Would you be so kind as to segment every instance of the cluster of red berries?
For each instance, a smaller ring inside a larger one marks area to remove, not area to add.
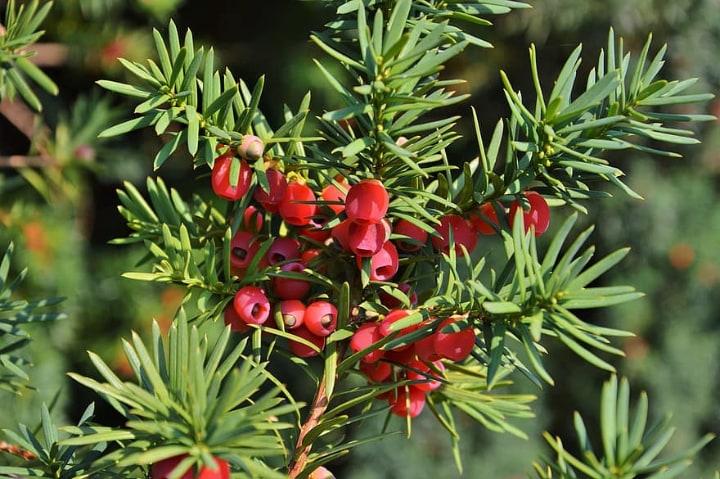
[[[522,213],[526,232],[533,228],[535,235],[543,234],[549,224],[549,207],[543,196],[529,191],[506,207],[498,201],[482,204],[467,215],[447,214],[439,218],[435,231],[405,218],[388,215],[391,197],[379,179],[362,179],[352,183],[342,176],[315,190],[298,175],[286,175],[273,161],[265,160],[265,188],[260,187],[248,162],[263,158],[264,145],[258,137],[247,134],[238,147],[221,154],[215,161],[210,182],[216,195],[229,201],[239,201],[252,192],[252,202],[246,202],[243,219],[231,241],[230,272],[242,278],[251,270],[264,270],[271,279],[259,284],[245,285],[239,289],[225,311],[225,322],[238,331],[248,331],[252,325],[279,326],[308,342],[289,341],[289,350],[300,357],[314,356],[323,348],[327,337],[336,329],[338,312],[335,305],[327,299],[326,291],[315,291],[308,270],[324,271],[328,263],[328,251],[351,259],[359,271],[367,270],[370,282],[392,282],[399,271],[401,255],[411,255],[431,244],[435,251],[449,253],[452,244],[457,255],[474,251],[480,235],[494,234],[501,228],[499,218],[504,216],[503,223],[512,225],[517,214]],[[395,414],[415,416],[423,409],[426,393],[438,387],[442,382],[443,360],[461,361],[469,355],[475,343],[474,329],[463,323],[457,331],[446,331],[456,320],[440,320],[433,333],[413,343],[387,350],[370,347],[392,333],[389,325],[411,313],[393,296],[380,292],[379,297],[388,312],[377,321],[359,322],[349,345],[356,352],[368,348],[372,350],[361,361],[360,370],[374,383],[402,381],[406,385],[384,395]],[[284,236],[262,235],[260,231],[276,214],[286,226]],[[421,328],[427,329],[428,322],[398,332],[398,337]],[[411,285],[401,284],[397,287],[411,297],[414,293]]]
[[[350,339],[350,348],[356,353],[370,348],[370,352],[361,357],[359,369],[372,383],[395,383],[401,381],[405,385],[393,388],[378,396],[378,399],[387,400],[393,413],[403,417],[417,417],[425,406],[426,394],[442,386],[445,368],[442,360],[461,361],[469,356],[475,344],[475,333],[472,327],[462,328],[456,318],[448,318],[439,322],[431,334],[413,342],[406,343],[387,349],[373,349],[373,345],[383,340],[394,333],[393,324],[413,314],[411,309],[393,309],[379,321],[362,323]],[[429,319],[427,322],[417,323],[399,330],[393,339],[400,338],[438,321]]]

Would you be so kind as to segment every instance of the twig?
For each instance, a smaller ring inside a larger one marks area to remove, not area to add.
[[[9,453],[10,454],[21,457],[26,460],[31,460],[37,458],[34,454],[24,449],[19,446],[8,443],[4,441],[0,441],[0,451]]]
[[[17,155],[12,155],[10,156],[0,156],[0,168],[10,168],[41,167],[45,167],[52,164],[52,159],[38,155],[33,156]]]
[[[300,430],[296,445],[294,457],[290,465],[290,469],[288,474],[289,478],[296,478],[304,469],[313,444],[303,445],[304,439],[311,430],[316,426],[327,409],[329,403],[329,399],[326,394],[325,382],[325,373],[323,373],[314,398],[307,418]]]

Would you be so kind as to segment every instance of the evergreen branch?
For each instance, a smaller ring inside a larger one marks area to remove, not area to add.
[[[571,454],[563,445],[561,438],[545,433],[544,437],[557,455],[554,459],[545,457],[533,464],[538,479],[563,478],[574,478],[581,474],[590,477],[622,477],[630,479],[637,477],[678,477],[691,463],[690,458],[713,439],[714,435],[709,434],[689,448],[666,458],[657,459],[673,433],[667,420],[646,428],[648,411],[647,396],[643,393],[638,400],[635,410],[635,418],[631,417],[629,385],[627,379],[618,380],[614,374],[603,386],[600,409],[600,424],[602,443],[602,453],[599,457],[592,447],[583,419],[579,413],[575,413],[575,427],[579,442],[579,453]]]

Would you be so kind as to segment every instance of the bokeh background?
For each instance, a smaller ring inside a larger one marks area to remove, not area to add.
[[[105,94],[94,82],[99,79],[127,79],[116,57],[140,61],[153,54],[152,28],[164,31],[171,17],[181,30],[191,28],[197,44],[214,47],[217,60],[251,85],[265,74],[265,93],[261,107],[272,123],[281,116],[283,103],[295,107],[307,91],[312,89],[314,113],[339,106],[311,61],[323,54],[307,40],[333,13],[319,1],[273,0],[261,2],[166,0],[59,0],[46,23],[39,61],[60,86],[59,97],[42,97],[45,109],[39,118],[4,103],[0,113],[0,245],[14,240],[17,251],[16,268],[30,268],[21,294],[28,298],[67,297],[60,307],[69,317],[55,325],[32,328],[34,341],[27,352],[35,364],[30,371],[34,388],[16,396],[0,391],[0,429],[21,422],[36,426],[38,405],[59,396],[54,412],[60,421],[73,421],[94,397],[67,380],[66,371],[92,374],[85,350],[96,351],[120,372],[126,370],[118,338],[149,330],[151,318],[167,324],[184,294],[178,288],[134,282],[120,277],[121,272],[130,270],[143,253],[136,248],[111,245],[109,241],[128,232],[116,208],[116,189],[128,180],[142,189],[160,140],[145,131],[118,140],[99,141],[95,136],[112,121],[128,118],[132,112],[122,99]],[[621,374],[629,377],[635,394],[647,390],[654,419],[672,411],[677,432],[668,450],[685,448],[706,432],[720,432],[720,252],[720,209],[717,205],[720,182],[720,127],[714,122],[694,126],[703,144],[682,149],[683,158],[653,158],[639,152],[623,152],[611,158],[627,172],[627,183],[647,200],[641,202],[620,196],[594,204],[585,222],[598,225],[592,239],[600,256],[625,245],[633,248],[627,259],[602,280],[609,284],[631,284],[647,294],[641,301],[589,314],[599,323],[634,331],[637,336],[618,342],[627,356],[613,360]],[[530,9],[516,11],[475,32],[493,43],[494,49],[471,49],[447,67],[452,76],[466,79],[471,101],[456,108],[466,118],[458,127],[464,136],[449,152],[458,163],[472,158],[474,139],[468,116],[470,104],[476,108],[487,135],[499,117],[508,116],[498,70],[505,70],[516,88],[529,92],[528,46],[536,44],[544,86],[549,86],[569,53],[582,42],[584,67],[594,64],[611,27],[622,36],[627,50],[638,52],[652,31],[654,52],[667,43],[667,60],[662,75],[669,79],[699,78],[695,92],[717,92],[720,79],[720,0],[536,0]],[[546,449],[540,435],[543,430],[572,437],[572,411],[578,410],[595,425],[599,393],[606,376],[560,348],[551,348],[550,367],[558,386],[541,392],[521,380],[516,389],[540,395],[535,407],[539,420],[518,423],[530,437],[526,440],[489,433],[468,421],[461,441],[466,477],[511,479],[525,476],[533,459]],[[360,449],[333,469],[342,479],[458,477],[446,434],[428,413],[415,422],[411,441],[399,436]],[[158,174],[182,192],[206,188],[188,159],[167,162]],[[709,478],[720,465],[720,439],[708,445],[684,478]],[[39,140],[55,160],[47,164],[34,154]],[[719,114],[720,101],[696,106],[696,112]],[[118,419],[98,402],[98,416],[111,423]],[[19,170],[7,166],[19,160],[30,167]]]

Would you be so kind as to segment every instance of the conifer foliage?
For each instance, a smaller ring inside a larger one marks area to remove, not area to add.
[[[149,340],[134,334],[122,344],[135,380],[121,380],[98,354],[90,353],[97,377],[70,374],[74,380],[95,391],[127,420],[120,429],[93,423],[91,406],[78,425],[56,428],[45,413],[40,437],[25,426],[5,434],[32,457],[32,466],[0,467],[0,473],[42,477],[145,477],[160,478],[327,477],[335,459],[394,430],[411,433],[414,417],[431,413],[445,429],[461,470],[457,415],[467,416],[489,430],[524,436],[521,418],[532,418],[533,393],[507,389],[520,374],[539,387],[554,383],[543,363],[549,341],[564,345],[585,361],[614,374],[608,355],[622,354],[612,340],[631,332],[599,326],[582,319],[584,309],[609,307],[642,296],[631,285],[598,286],[596,280],[629,254],[622,248],[596,260],[590,241],[593,227],[576,232],[577,217],[607,194],[606,183],[634,198],[638,197],[622,180],[622,171],[602,157],[607,150],[643,150],[673,158],[674,147],[698,142],[684,125],[712,117],[678,112],[673,106],[707,101],[712,95],[690,93],[694,81],[661,79],[664,51],[648,40],[639,53],[626,52],[613,30],[586,77],[580,78],[581,47],[573,50],[551,88],[540,83],[536,50],[530,47],[528,74],[535,89],[522,95],[500,71],[509,113],[484,135],[472,108],[463,119],[445,112],[468,99],[457,88],[465,80],[447,77],[443,66],[468,50],[479,56],[490,44],[466,30],[467,25],[491,26],[491,18],[528,5],[517,1],[319,0],[337,15],[310,35],[321,56],[316,67],[342,103],[318,111],[309,92],[297,106],[285,106],[280,124],[272,124],[260,110],[265,87],[262,75],[252,86],[216,65],[212,47],[196,45],[193,35],[170,22],[165,32],[153,31],[157,57],[143,62],[120,60],[133,79],[126,83],[100,79],[99,86],[137,101],[131,117],[101,132],[103,137],[127,135],[137,129],[152,129],[165,143],[150,160],[160,176],[167,162],[193,162],[198,192],[187,199],[159,176],[147,178],[144,191],[127,181],[119,192],[119,211],[132,231],[116,244],[142,244],[147,250],[143,265],[123,275],[134,280],[180,284],[187,293],[166,337],[155,324]],[[534,466],[537,477],[679,477],[689,458],[711,438],[703,438],[693,450],[662,460],[656,458],[670,438],[666,429],[645,430],[647,404],[643,395],[632,422],[629,415],[629,386],[612,375],[602,394],[602,453],[593,452],[582,419],[575,417],[582,456],[568,454],[559,438],[546,437],[553,453]],[[12,41],[29,43],[47,8],[19,13],[10,1],[6,18],[7,35],[0,37],[0,88],[0,95],[17,91],[37,108],[20,71],[51,91],[49,80],[28,67]],[[267,366],[286,358],[316,390],[304,403]],[[473,123],[478,149],[469,159],[449,154],[460,121]],[[386,415],[385,430],[346,435],[347,429],[375,415]]]

